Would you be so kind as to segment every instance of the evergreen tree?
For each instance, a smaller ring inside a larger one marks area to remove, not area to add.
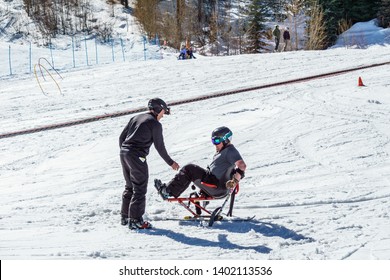
[[[390,26],[390,0],[382,0],[379,6],[378,16],[378,20],[379,26],[386,28],[389,28]]]
[[[287,0],[264,0],[264,2],[266,5],[270,10],[272,14],[271,17],[275,22],[283,22],[287,17],[285,12],[285,8],[288,4],[291,1]]]
[[[342,0],[343,10],[343,14],[344,12],[343,18],[347,20],[351,20],[352,22],[353,23],[371,20],[375,18],[377,14],[380,1],[376,0],[344,0],[343,2]]]
[[[343,19],[343,9],[342,0],[319,0],[319,4],[321,5],[324,15],[324,17],[326,24],[326,41],[327,43],[325,47],[329,47],[331,45],[337,40],[338,32],[338,26],[341,19]]]
[[[353,24],[360,21],[367,21],[373,19],[377,17],[378,11],[380,4],[380,0],[320,0],[319,2],[324,12],[324,17],[326,22],[327,36],[328,46],[334,43],[336,40],[340,30],[339,26],[343,22],[350,22]]]
[[[248,45],[247,49],[249,53],[256,53],[261,52],[261,50],[265,49],[266,43],[263,41],[266,37],[265,25],[264,24],[266,12],[266,7],[262,0],[253,0],[249,6],[248,11],[248,32],[247,30],[248,38]]]

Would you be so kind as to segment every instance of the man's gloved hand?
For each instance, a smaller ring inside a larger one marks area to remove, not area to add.
[[[239,181],[238,179],[237,179],[233,176],[234,177],[230,180],[226,182],[226,188],[230,189],[234,189],[237,185]]]

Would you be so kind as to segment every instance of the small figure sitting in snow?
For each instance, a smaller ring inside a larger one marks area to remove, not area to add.
[[[180,52],[178,59],[181,60],[187,59],[187,51],[186,47],[183,46]]]
[[[190,59],[195,59],[197,58],[193,55],[193,51],[192,47],[191,47],[187,49],[187,57]]]

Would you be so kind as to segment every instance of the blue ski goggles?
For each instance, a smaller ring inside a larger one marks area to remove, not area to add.
[[[222,143],[227,140],[231,141],[232,133],[230,132],[231,133],[227,133],[224,137],[216,136],[212,137],[211,140],[214,145],[217,145]]]
[[[222,137],[212,137],[211,140],[214,145],[217,145],[223,142],[224,141]]]

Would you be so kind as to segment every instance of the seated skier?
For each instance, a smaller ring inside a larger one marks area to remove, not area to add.
[[[196,59],[196,58],[193,54],[193,48],[191,47],[187,49],[187,57],[190,59]]]
[[[168,184],[164,184],[158,179],[155,180],[155,187],[164,200],[170,197],[179,197],[189,186],[192,181],[201,191],[208,196],[215,198],[223,198],[228,194],[230,189],[235,188],[238,183],[245,175],[246,165],[238,151],[231,142],[232,138],[232,131],[226,127],[218,127],[212,133],[212,137],[211,139],[216,148],[216,152],[210,165],[206,169],[194,164],[188,164],[183,167]]]
[[[185,46],[183,46],[180,52],[178,59],[181,60],[187,59],[187,50]]]

